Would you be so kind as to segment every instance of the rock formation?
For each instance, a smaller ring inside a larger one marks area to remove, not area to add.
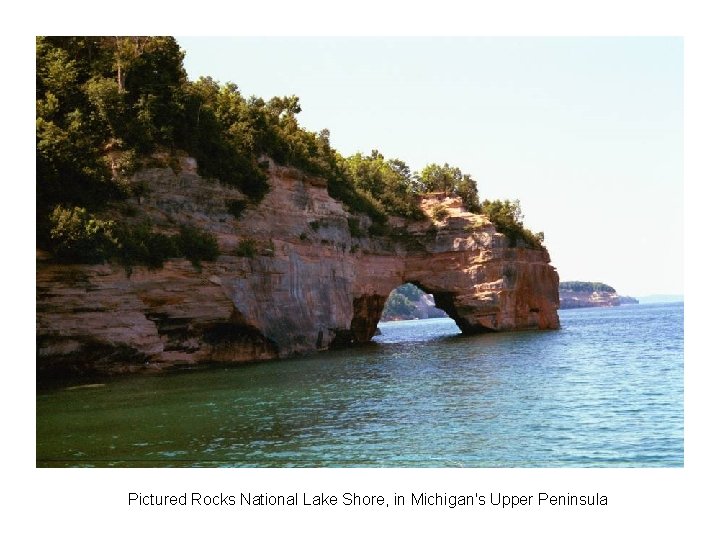
[[[37,362],[39,375],[60,371],[122,372],[204,362],[245,361],[269,359],[369,341],[375,333],[387,296],[397,286],[410,281],[434,296],[437,306],[447,312],[465,333],[509,330],[558,328],[558,277],[546,250],[512,247],[486,218],[463,211],[459,200],[438,195],[425,197],[421,205],[429,217],[439,204],[448,210],[445,220],[413,222],[391,217],[389,232],[377,238],[367,235],[369,221],[361,219],[352,236],[346,209],[328,194],[325,180],[269,163],[270,191],[258,205],[249,205],[238,218],[228,212],[228,202],[245,199],[241,193],[218,182],[198,177],[193,160],[188,158],[179,174],[169,169],[147,169],[136,174],[131,181],[143,185],[142,196],[127,201],[113,210],[119,219],[149,222],[156,231],[175,232],[187,222],[215,234],[222,254],[215,262],[203,263],[199,269],[185,259],[173,259],[157,270],[108,264],[92,265],[58,264],[41,253],[37,265]],[[252,245],[251,253],[238,251],[239,244]]]
[[[559,309],[570,309],[590,307],[611,307],[626,304],[639,304],[638,300],[628,296],[622,296],[618,295],[615,289],[603,283],[583,282],[562,282],[560,285],[559,294],[560,302]]]

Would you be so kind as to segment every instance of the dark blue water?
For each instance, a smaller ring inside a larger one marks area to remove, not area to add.
[[[133,376],[95,386],[37,392],[37,458],[39,466],[256,466],[613,467],[675,467],[683,465],[683,304],[656,304],[561,311],[562,330],[462,337],[450,319],[386,323],[373,345],[295,360],[154,376]]]

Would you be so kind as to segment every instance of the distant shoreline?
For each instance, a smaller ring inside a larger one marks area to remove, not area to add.
[[[684,302],[684,295],[668,295],[663,294],[659,295],[654,295],[640,296],[636,297],[641,304],[664,303],[669,303]]]

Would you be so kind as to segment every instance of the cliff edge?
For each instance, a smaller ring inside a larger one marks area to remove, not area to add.
[[[184,259],[171,259],[159,270],[110,264],[59,264],[41,252],[37,262],[37,367],[39,376],[60,372],[127,372],[212,361],[238,362],[271,359],[369,341],[374,334],[387,297],[394,288],[409,281],[434,296],[436,304],[453,318],[464,333],[558,328],[558,276],[545,249],[515,247],[483,216],[465,212],[459,199],[437,194],[425,195],[420,204],[428,219],[416,222],[393,217],[382,237],[369,235],[369,222],[348,213],[341,203],[328,195],[326,180],[269,162],[268,174],[270,190],[258,205],[250,205],[238,216],[228,211],[230,201],[245,201],[245,196],[234,188],[198,176],[192,158],[176,173],[169,168],[146,169],[136,173],[130,182],[144,186],[139,195],[110,210],[125,219],[150,224],[155,231],[173,233],[186,223],[209,232],[217,238],[220,250],[218,260],[194,265]]]
[[[614,288],[603,283],[597,282],[589,282],[572,281],[568,282],[561,282],[559,288],[559,298],[560,300],[559,309],[570,309],[590,307],[612,307],[627,304],[639,304],[638,300],[632,297],[618,295]]]

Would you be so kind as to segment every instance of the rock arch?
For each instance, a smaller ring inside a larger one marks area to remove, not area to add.
[[[559,327],[557,286],[558,278],[556,271],[550,264],[546,250],[499,247],[488,251],[479,249],[467,251],[416,253],[407,254],[402,261],[402,270],[395,279],[388,279],[380,291],[353,297],[353,316],[350,324],[351,342],[368,342],[374,335],[386,301],[391,291],[405,283],[412,283],[435,298],[436,306],[444,311],[453,319],[464,334],[531,329],[555,329]]]
[[[558,328],[558,276],[546,250],[514,246],[482,216],[464,212],[459,199],[431,199],[420,201],[429,218],[414,223],[392,218],[383,236],[370,235],[369,221],[350,215],[340,202],[329,196],[325,179],[305,175],[293,168],[269,165],[270,191],[258,205],[249,207],[239,217],[228,212],[226,203],[244,196],[232,188],[200,177],[193,171],[150,169],[139,172],[136,179],[150,187],[142,201],[125,201],[129,205],[137,204],[138,219],[151,220],[156,230],[176,233],[178,224],[190,224],[210,232],[218,239],[221,256],[197,268],[185,259],[173,259],[157,270],[137,267],[130,273],[119,265],[63,265],[41,257],[37,267],[37,358],[39,374],[45,366],[73,363],[83,356],[99,371],[126,371],[218,360],[239,362],[282,357],[372,340],[389,292],[407,281],[436,296],[436,304],[453,318],[463,333]],[[261,247],[252,257],[238,252],[238,243],[250,241]],[[440,203],[447,209],[441,221],[432,219],[432,208]]]

